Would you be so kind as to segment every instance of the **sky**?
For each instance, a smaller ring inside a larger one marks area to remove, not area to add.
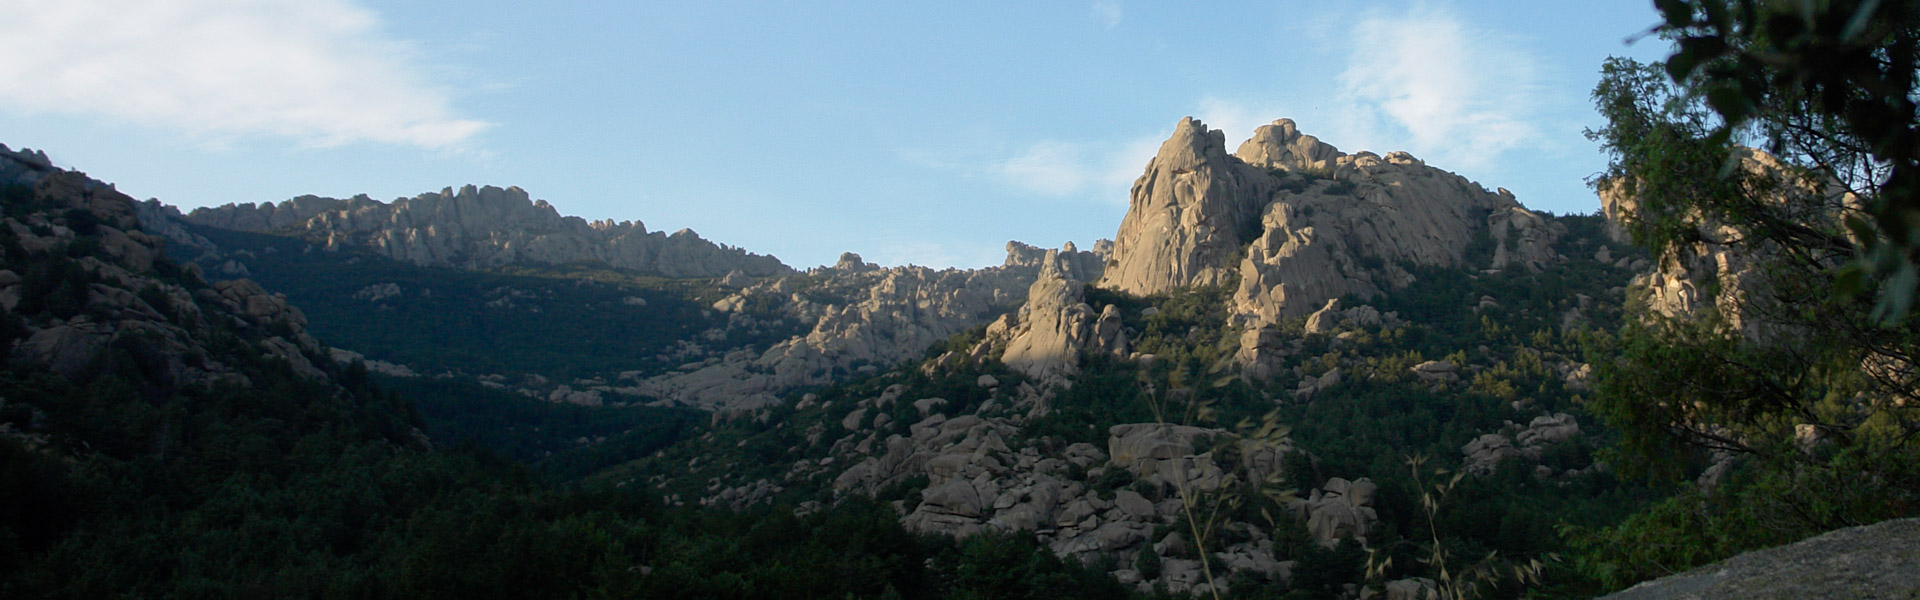
[[[1261,125],[1282,117],[1347,152],[1402,150],[1492,188],[1505,187],[1536,211],[1591,214],[1599,204],[1586,182],[1607,160],[1581,131],[1601,125],[1588,96],[1608,55],[1658,61],[1668,52],[1660,39],[1626,42],[1658,21],[1650,0],[1174,3],[1112,0],[1040,2],[548,2],[388,0],[0,0],[0,144],[45,150],[55,162],[112,183],[134,197],[190,208],[314,195],[389,200],[469,184],[521,187],[569,215],[642,222],[651,230],[693,229],[707,239],[778,257],[798,268],[832,263],[846,250],[880,264],[977,267],[1001,263],[1008,239],[1049,247],[1112,237],[1127,207],[1129,187],[1180,119],[1191,115],[1226,133],[1229,152]]]

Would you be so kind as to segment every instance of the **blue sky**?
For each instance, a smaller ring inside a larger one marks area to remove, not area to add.
[[[1230,150],[1261,124],[1283,117],[1344,150],[1405,151],[1489,186],[1509,188],[1529,207],[1561,213],[1592,213],[1598,203],[1583,181],[1606,162],[1580,131],[1598,124],[1587,96],[1609,54],[1657,60],[1666,52],[1659,40],[1624,41],[1657,21],[1649,0],[1425,2],[571,2],[281,0],[0,0],[0,143],[44,149],[60,164],[79,168],[136,196],[188,207],[363,193],[385,200],[468,183],[521,186],[569,215],[643,221],[651,229],[693,228],[709,239],[775,255],[796,267],[829,264],[844,250],[880,263],[972,267],[998,263],[1009,238],[1046,246],[1111,237],[1126,209],[1128,186],[1181,117],[1192,115],[1226,131]]]

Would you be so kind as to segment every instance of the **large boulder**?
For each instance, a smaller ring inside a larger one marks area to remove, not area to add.
[[[1745,553],[1711,565],[1636,585],[1630,589],[1607,596],[1602,600],[1780,600],[1810,598],[1836,598],[1906,600],[1920,596],[1920,519],[1902,519],[1833,531],[1788,545]]]
[[[112,331],[107,326],[92,322],[83,316],[68,322],[43,329],[34,333],[17,347],[25,359],[63,376],[74,377],[86,371],[111,339]]]
[[[1368,533],[1379,517],[1372,505],[1378,486],[1365,477],[1353,482],[1337,477],[1331,479],[1321,488],[1313,491],[1309,498],[1295,500],[1290,506],[1297,517],[1307,522],[1308,529],[1318,543],[1325,547],[1332,547],[1343,539],[1352,538],[1364,545]]]
[[[1109,429],[1108,453],[1110,464],[1126,470],[1140,478],[1166,478],[1168,483],[1182,483],[1179,477],[1190,476],[1187,472],[1195,455],[1196,442],[1226,435],[1222,430],[1161,423],[1118,424]]]
[[[1510,458],[1540,459],[1548,447],[1574,440],[1580,436],[1581,431],[1575,416],[1565,413],[1537,416],[1523,429],[1510,423],[1506,431],[1483,434],[1461,448],[1466,471],[1477,476],[1491,475],[1501,462]]]
[[[1055,269],[1044,270],[1029,289],[1026,302],[1020,310],[1019,323],[1012,331],[1001,360],[1009,367],[1043,381],[1054,379],[1076,372],[1079,350],[1092,341],[1092,330],[1097,317],[1092,308],[1083,301],[1083,283],[1063,277]]]

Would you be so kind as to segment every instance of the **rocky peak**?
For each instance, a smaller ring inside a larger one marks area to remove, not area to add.
[[[1026,301],[1016,315],[1017,322],[1007,326],[1003,363],[1046,383],[1058,383],[1077,370],[1081,349],[1092,348],[1121,357],[1128,355],[1129,342],[1121,326],[1121,317],[1114,306],[1107,306],[1105,312],[1097,311],[1084,301],[1085,280],[1091,272],[1076,263],[1073,253],[1047,250],[1039,273],[1028,290]],[[996,340],[986,340],[984,344],[993,344]]]
[[[1002,266],[1015,267],[1038,267],[1045,259],[1046,249],[1034,246],[1017,241],[1009,241],[1006,246],[1007,256]],[[1071,242],[1069,242],[1068,250],[1071,251]]]
[[[0,144],[0,175],[4,175],[6,180],[16,180],[28,183],[27,174],[45,172],[54,170],[52,163],[44,152],[26,148],[15,151],[4,144]]]
[[[1059,276],[1075,279],[1085,282],[1098,277],[1111,253],[1112,244],[1110,240],[1103,239],[1096,242],[1092,251],[1079,251],[1071,241],[1065,242],[1059,250],[1036,247],[1017,241],[1009,241],[1006,247],[1008,254],[1002,266],[1017,269],[1035,269],[1041,272],[1050,270]]]
[[[1507,191],[1492,192],[1456,174],[1432,167],[1406,152],[1347,154],[1299,130],[1292,120],[1282,119],[1258,128],[1233,156],[1225,153],[1223,135],[1190,118],[1182,121],[1133,186],[1130,208],[1115,239],[1112,264],[1098,285],[1144,296],[1177,288],[1218,284],[1237,278],[1235,324],[1252,328],[1303,315],[1344,294],[1368,296],[1412,282],[1401,264],[1489,269],[1516,267],[1537,269],[1559,258],[1551,248],[1562,231],[1544,216],[1525,209]],[[1484,235],[1494,241],[1492,256],[1467,265],[1469,246]]]
[[[1230,259],[1245,241],[1247,225],[1255,221],[1275,182],[1272,176],[1225,153],[1224,134],[1190,117],[1182,120],[1132,187],[1129,209],[1114,240],[1113,258],[1116,267],[1107,270],[1099,285],[1141,295],[1162,293],[1181,286],[1214,284],[1227,280],[1231,274]]]
[[[1322,142],[1317,137],[1299,132],[1294,121],[1290,119],[1279,119],[1268,125],[1258,127],[1251,138],[1241,144],[1235,154],[1236,158],[1255,167],[1286,170],[1330,169],[1333,161],[1346,155],[1333,146]]]
[[[859,254],[851,252],[843,252],[836,263],[831,268],[836,270],[843,271],[850,273],[856,273],[877,270],[879,269],[878,265],[864,261]]]
[[[1226,157],[1224,132],[1207,128],[1204,123],[1191,117],[1186,117],[1180,121],[1171,137],[1162,144],[1153,160],[1162,168],[1175,172],[1191,171],[1202,166],[1219,163]]]

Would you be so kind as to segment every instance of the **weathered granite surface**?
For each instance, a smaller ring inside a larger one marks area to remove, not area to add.
[[[1840,598],[1913,600],[1920,597],[1920,519],[1900,519],[1830,532],[1788,545],[1751,552],[1673,576],[1646,582],[1603,598],[1607,600],[1671,600]]]

